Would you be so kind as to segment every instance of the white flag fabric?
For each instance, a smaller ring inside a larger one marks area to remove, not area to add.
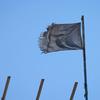
[[[60,51],[67,50],[77,50],[82,49],[82,45],[81,32],[81,23],[74,23],[72,24],[54,24],[50,25],[47,29],[47,31],[43,32],[43,33],[40,37],[40,49],[45,53]]]

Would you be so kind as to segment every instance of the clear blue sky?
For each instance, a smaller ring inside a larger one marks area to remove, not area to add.
[[[81,15],[85,15],[85,24],[86,46],[87,60],[88,82],[89,96],[89,100],[98,100],[100,97],[100,78],[99,80],[100,72],[100,46],[99,41],[100,43],[100,12],[99,14],[100,6],[100,0],[0,0],[0,98],[2,95],[6,80],[6,78],[9,74],[11,76],[11,80],[6,98],[6,100],[35,100],[40,80],[40,79],[44,78],[45,80],[43,90],[41,95],[40,100],[69,100],[69,99],[73,85],[76,80],[79,82],[77,90],[75,96],[74,100],[84,100],[83,72],[83,68],[82,51],[64,51],[52,53],[46,55],[41,53],[38,44],[40,33],[46,30],[47,26],[53,22],[56,23],[68,23],[77,22],[81,21]]]

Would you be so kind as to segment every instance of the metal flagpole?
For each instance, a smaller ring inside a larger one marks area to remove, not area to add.
[[[1,99],[1,100],[5,100],[6,95],[8,87],[10,82],[10,78],[12,77],[8,76],[7,79],[5,87],[2,98]]]
[[[78,83],[79,82],[75,82],[74,85],[70,98],[70,100],[73,100],[75,93]]]
[[[85,95],[84,93],[85,100],[88,100],[88,92],[87,79],[87,75],[86,62],[86,55],[85,42],[85,35],[84,22],[84,17],[83,15],[81,19],[82,23],[82,28],[83,42],[83,57],[84,71],[84,83]]]
[[[44,79],[41,79],[40,85],[39,88],[37,95],[36,100],[39,100],[42,89],[44,81]]]

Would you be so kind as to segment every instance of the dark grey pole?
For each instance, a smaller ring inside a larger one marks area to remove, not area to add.
[[[70,100],[73,100],[75,93],[78,83],[79,82],[75,82],[74,85],[70,98]]]
[[[6,84],[4,90],[3,95],[1,99],[1,100],[5,100],[5,99],[7,92],[8,87],[10,82],[10,78],[12,77],[8,76],[7,79]]]
[[[42,89],[44,81],[44,79],[41,79],[40,85],[38,91],[37,95],[36,100],[39,100]]]
[[[85,100],[88,100],[88,92],[87,79],[87,75],[86,62],[86,55],[85,42],[85,35],[84,22],[84,17],[83,15],[81,19],[82,23],[82,28],[83,42],[83,56],[84,70],[84,83],[85,95],[84,93]]]

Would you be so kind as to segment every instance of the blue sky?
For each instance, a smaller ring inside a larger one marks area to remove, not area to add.
[[[40,79],[44,78],[45,80],[42,93],[40,99],[41,100],[69,100],[69,99],[73,85],[76,80],[79,82],[77,90],[75,95],[74,100],[84,100],[83,71],[83,67],[82,52],[81,50],[77,51],[64,51],[52,53],[46,55],[41,53],[38,44],[39,37],[41,33],[46,30],[47,26],[53,22],[56,23],[64,23],[81,22],[81,15],[85,15],[85,25],[86,45],[87,63],[89,98],[89,100],[97,100],[100,96],[99,94],[100,92],[99,86],[100,84],[99,76],[100,72],[99,62],[100,56],[100,52],[99,54],[100,48],[99,44],[100,36],[99,32],[100,16],[99,10],[100,8],[100,1],[98,0],[42,0],[0,0],[0,98],[2,95],[5,84],[7,76],[9,75],[11,76],[11,80],[7,94],[6,99],[9,100],[35,100],[40,80]]]

